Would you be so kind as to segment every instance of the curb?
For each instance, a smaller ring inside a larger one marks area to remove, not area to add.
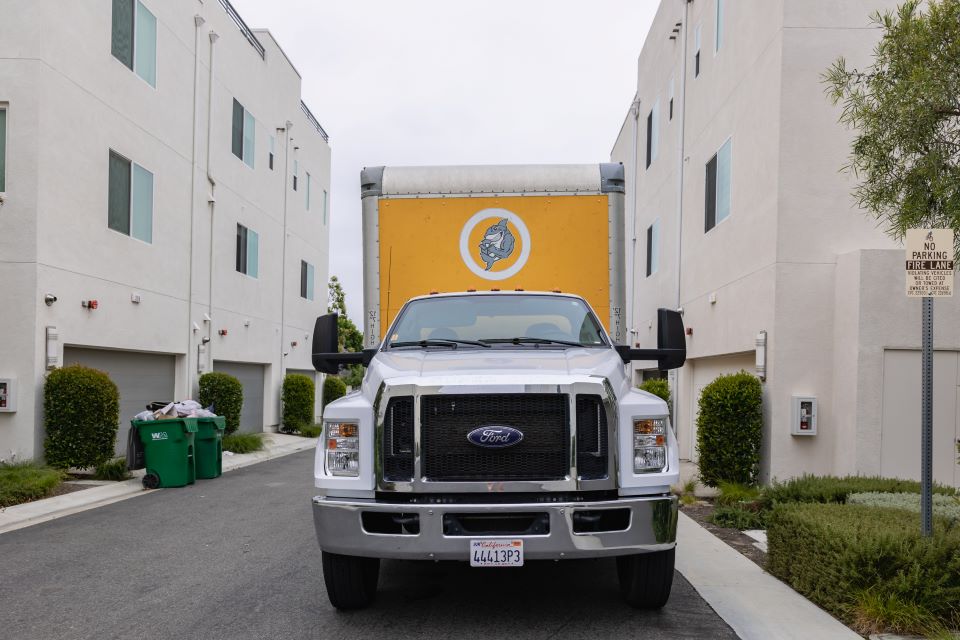
[[[857,634],[731,547],[681,512],[679,516],[677,539],[676,569],[688,580],[698,593],[734,631],[743,640],[862,640],[861,635]]]
[[[132,472],[134,477],[128,480],[105,485],[0,509],[0,535],[6,533],[70,515],[161,490],[147,490],[142,487],[141,477],[145,473],[141,470]],[[272,440],[277,438],[278,434],[266,433],[265,438],[266,450],[245,454],[237,454],[223,457],[222,468],[224,473],[298,452],[316,448],[318,438],[303,438],[299,436],[285,436],[294,440],[274,444]]]

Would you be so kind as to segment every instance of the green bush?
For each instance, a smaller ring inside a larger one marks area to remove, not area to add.
[[[852,493],[847,496],[846,504],[860,504],[868,506],[894,508],[906,510],[916,513],[920,513],[921,499],[917,493],[890,493],[870,492],[868,493]],[[960,522],[960,497],[938,494],[933,494],[933,515],[943,517],[955,524]]]
[[[960,528],[950,525],[946,519],[935,518],[933,537],[921,538],[918,516],[905,510],[855,505],[825,504],[791,504],[777,506],[768,516],[768,569],[799,592],[863,632],[927,633],[931,630],[960,625]]]
[[[755,483],[759,470],[762,424],[761,386],[758,378],[744,371],[735,374],[721,375],[703,389],[699,402],[699,408],[697,442],[700,477],[704,485],[717,486],[719,482],[724,481],[750,485]]]
[[[50,495],[53,490],[60,485],[64,478],[63,471],[49,467],[30,461],[7,464],[0,462],[0,509],[21,503],[44,498]]]
[[[330,403],[346,394],[346,385],[338,376],[329,375],[325,377],[323,385],[322,407],[324,408]]]
[[[47,377],[44,388],[44,423],[46,434],[44,445],[47,464],[60,468],[83,468],[94,467],[110,459],[114,454],[115,443],[119,422],[119,394],[116,386],[104,372],[79,365],[73,365],[52,371]]]
[[[719,483],[719,493],[716,498],[717,505],[733,506],[742,503],[754,503],[760,498],[762,491],[759,487],[723,481]]]
[[[236,377],[220,372],[209,372],[200,376],[198,401],[205,407],[212,406],[214,413],[225,418],[225,434],[232,434],[238,430],[243,402],[243,390],[242,385]]]
[[[287,374],[284,379],[282,389],[282,405],[283,407],[281,432],[292,433],[299,431],[304,427],[312,425],[314,421],[315,385],[311,378],[302,374]]]
[[[311,438],[316,438],[320,436],[322,432],[322,424],[313,424],[311,425],[307,425],[300,427],[299,434],[304,437]]]
[[[757,508],[746,505],[721,505],[716,507],[710,518],[710,522],[718,526],[742,530],[765,529],[767,512],[762,511]]]
[[[778,503],[846,503],[848,496],[853,493],[881,492],[886,493],[909,493],[920,494],[920,485],[917,481],[878,477],[858,476],[848,476],[844,477],[804,475],[784,482],[775,482],[764,490],[761,500],[765,508],[771,508]],[[956,494],[956,490],[942,485],[934,485],[934,491],[939,494],[952,495]]]
[[[94,478],[98,480],[119,481],[125,480],[129,478],[130,474],[127,468],[127,463],[126,458],[115,458],[115,459],[105,462],[97,466],[95,471]]]
[[[223,437],[222,444],[222,450],[229,451],[238,454],[242,454],[262,450],[264,447],[262,433],[235,433]]]
[[[668,381],[666,379],[658,378],[653,378],[643,381],[637,388],[657,396],[664,400],[670,406],[670,390]]]

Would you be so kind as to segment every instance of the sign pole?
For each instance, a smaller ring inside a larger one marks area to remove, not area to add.
[[[921,532],[923,537],[930,537],[932,533],[932,448],[933,426],[933,395],[932,391],[933,375],[933,297],[925,296],[922,300],[922,362],[921,455]]]

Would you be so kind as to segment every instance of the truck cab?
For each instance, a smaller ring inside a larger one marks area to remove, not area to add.
[[[409,297],[385,325],[380,340],[360,353],[338,353],[337,315],[319,317],[314,334],[314,367],[335,374],[343,364],[364,364],[367,369],[360,389],[326,406],[315,460],[313,514],[328,595],[334,607],[348,609],[368,606],[375,598],[380,559],[468,561],[472,566],[516,568],[528,561],[615,557],[623,598],[637,608],[659,608],[668,600],[673,577],[678,502],[669,489],[679,478],[678,448],[665,401],[632,387],[627,364],[634,360],[657,360],[661,370],[682,365],[685,355],[682,320],[677,312],[660,309],[657,348],[641,349],[618,344],[584,295],[559,292],[488,289],[429,294]],[[504,253],[504,243],[482,246],[482,259]]]

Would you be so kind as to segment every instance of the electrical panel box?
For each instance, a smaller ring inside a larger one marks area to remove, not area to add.
[[[813,397],[792,396],[791,427],[791,435],[804,436],[813,436],[817,434],[817,399]]]
[[[0,378],[0,412],[15,412],[17,395],[16,382],[16,378]]]

